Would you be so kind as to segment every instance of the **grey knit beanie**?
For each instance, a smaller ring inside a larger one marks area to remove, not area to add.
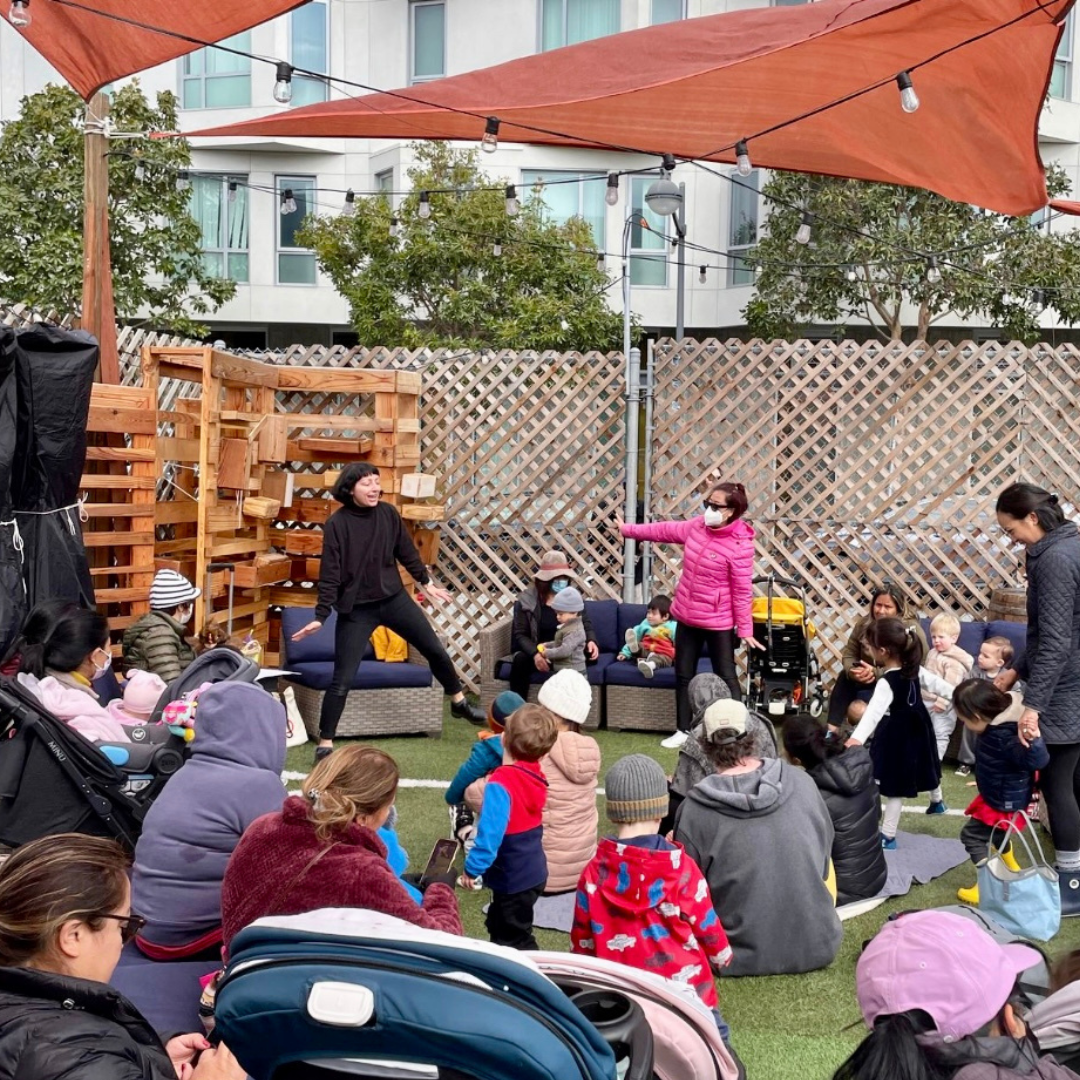
[[[556,612],[573,613],[583,612],[584,602],[581,594],[575,587],[569,586],[554,595],[550,607]]]
[[[630,823],[664,818],[668,811],[669,797],[667,780],[663,768],[652,758],[643,754],[634,754],[623,757],[610,768],[605,779],[606,809],[608,818],[614,823]]]

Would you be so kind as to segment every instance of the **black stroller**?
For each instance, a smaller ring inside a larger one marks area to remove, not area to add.
[[[15,847],[41,837],[69,831],[115,838],[131,850],[139,836],[145,814],[167,780],[185,761],[185,743],[163,725],[127,727],[131,743],[95,744],[45,710],[37,698],[13,679],[0,678],[0,843]]]
[[[766,584],[766,595],[753,598],[752,614],[755,638],[765,646],[764,650],[750,649],[748,658],[746,703],[749,708],[771,717],[781,719],[803,710],[816,717],[823,712],[825,701],[824,689],[820,680],[820,668],[811,644],[817,628],[807,619],[803,587],[796,581],[772,575],[752,579],[754,585]],[[774,596],[776,584],[795,595]]]

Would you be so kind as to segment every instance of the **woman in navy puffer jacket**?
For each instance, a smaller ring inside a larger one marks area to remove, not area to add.
[[[678,622],[675,638],[676,707],[677,732],[661,745],[676,749],[685,744],[691,724],[689,684],[696,673],[701,650],[707,647],[713,671],[725,680],[734,699],[742,700],[734,659],[736,636],[755,648],[763,647],[753,637],[751,606],[755,531],[742,517],[749,504],[742,484],[722,482],[713,485],[705,497],[703,517],[638,525],[618,522],[622,536],[633,539],[683,545],[685,549],[681,574],[671,606],[671,616]]]

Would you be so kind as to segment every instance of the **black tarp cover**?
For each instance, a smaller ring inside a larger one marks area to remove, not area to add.
[[[83,542],[78,508],[79,486],[85,463],[90,395],[98,359],[98,343],[89,333],[39,326],[16,334],[17,408],[17,448],[12,486],[14,513],[24,543],[24,573],[29,607],[47,599],[64,599],[93,608],[94,594]]]
[[[22,562],[13,510],[11,484],[16,448],[16,337],[13,329],[0,327],[0,657],[5,652],[21,624],[25,611],[25,591],[22,578]]]

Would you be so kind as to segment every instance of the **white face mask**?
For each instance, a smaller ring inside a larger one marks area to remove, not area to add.
[[[94,674],[93,679],[99,678],[103,675],[111,668],[112,662],[112,654],[104,649],[97,650],[105,655],[105,661],[102,665],[95,664]]]
[[[174,615],[175,621],[182,625],[184,625],[188,623],[192,617],[193,613],[192,607],[186,607],[178,610]]]
[[[725,511],[711,508],[706,508],[704,512],[704,520],[707,527],[718,527],[724,524],[727,520],[727,514]]]

